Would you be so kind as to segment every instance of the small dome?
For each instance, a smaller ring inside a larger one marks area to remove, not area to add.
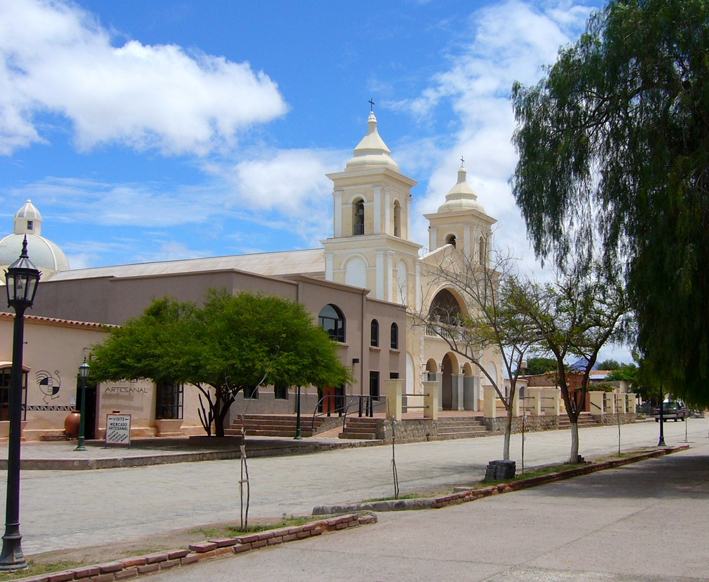
[[[14,233],[5,237],[0,240],[0,279],[4,279],[4,270],[18,259],[22,250],[23,239],[27,236],[29,257],[39,270],[47,277],[58,271],[70,270],[70,266],[65,254],[57,244],[41,236],[42,218],[37,208],[28,200],[16,214],[14,220]]]
[[[368,167],[388,167],[397,171],[399,170],[398,166],[390,156],[391,152],[379,134],[377,127],[377,120],[373,112],[370,112],[368,120],[368,129],[367,134],[360,142],[354,150],[354,157],[349,160],[346,166],[346,170],[358,169]]]
[[[458,178],[457,182],[450,190],[446,196],[446,202],[438,208],[439,213],[460,211],[465,210],[475,210],[482,213],[485,213],[484,207],[477,201],[477,196],[473,189],[467,182],[467,172],[463,162],[458,172]]]

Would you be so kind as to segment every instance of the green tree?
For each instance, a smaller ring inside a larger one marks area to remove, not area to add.
[[[513,193],[525,219],[535,252],[543,258],[554,257],[561,264],[567,256],[589,259],[595,243],[602,243],[605,266],[622,265],[638,327],[637,343],[642,357],[652,363],[664,387],[695,402],[709,403],[709,281],[705,266],[709,261],[709,27],[709,3],[704,0],[611,0],[604,9],[592,15],[579,41],[561,50],[557,61],[535,87],[514,84],[512,98],[518,126],[513,139],[521,157],[512,180]]]
[[[200,391],[200,417],[207,433],[211,434],[213,424],[216,436],[224,436],[224,423],[229,410],[239,392],[266,384],[285,386],[339,385],[352,380],[349,371],[337,358],[337,347],[327,334],[313,323],[312,317],[301,304],[277,297],[243,292],[236,295],[211,291],[201,308],[166,298],[155,301],[141,317],[128,321],[124,326],[115,329],[104,343],[94,348],[92,375],[97,381],[126,379],[149,378],[155,381],[177,381],[192,384]]]
[[[518,309],[519,296],[522,291],[517,279],[515,261],[491,249],[492,265],[483,266],[476,260],[452,247],[439,256],[437,262],[428,264],[426,274],[438,284],[430,288],[453,288],[464,302],[462,306],[457,303],[448,305],[433,301],[428,312],[410,312],[418,324],[426,326],[427,333],[444,339],[450,350],[466,358],[484,375],[495,390],[507,413],[503,444],[503,460],[509,460],[513,410],[521,364],[528,350],[538,342],[535,328],[528,314]],[[487,349],[501,356],[503,372],[510,382],[508,391],[484,365],[483,357]]]
[[[557,368],[557,364],[556,359],[543,357],[532,357],[527,360],[527,366],[523,371],[528,375],[539,375],[551,372],[555,372]]]
[[[609,359],[598,363],[598,369],[600,370],[607,371],[618,370],[627,364],[622,364],[617,361],[613,359]]]
[[[528,316],[534,324],[539,339],[556,361],[557,380],[571,426],[571,444],[569,462],[577,463],[579,447],[578,418],[584,407],[590,374],[597,360],[598,351],[609,341],[624,339],[626,331],[628,307],[623,286],[605,278],[605,273],[598,265],[591,269],[580,268],[571,273],[560,273],[555,282],[544,285],[527,282],[517,304],[518,310]],[[587,364],[583,367],[580,388],[573,390],[569,389],[567,360],[569,356],[582,357]]]

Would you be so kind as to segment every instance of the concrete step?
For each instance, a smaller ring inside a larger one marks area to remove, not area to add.
[[[338,438],[343,439],[349,439],[356,440],[354,439],[367,440],[376,440],[377,436],[376,433],[367,433],[363,432],[361,433],[358,432],[356,433],[344,431],[338,435]]]
[[[429,440],[433,441],[461,439],[466,438],[477,438],[489,436],[489,431],[467,431],[465,432],[447,433],[443,433],[439,432],[436,436],[431,436]]]

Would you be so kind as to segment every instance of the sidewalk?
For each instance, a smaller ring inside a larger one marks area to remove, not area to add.
[[[87,441],[85,451],[76,451],[76,440],[52,442],[22,442],[21,457],[21,470],[66,470],[107,469],[193,462],[236,459],[240,458],[239,438],[214,439],[211,443],[205,438],[193,439],[184,438],[156,438],[134,439],[129,447],[105,447],[103,441]],[[246,437],[247,456],[251,458],[308,454],[343,448],[351,448],[381,444],[377,441],[352,441],[335,438],[310,438],[297,441],[291,438],[267,437]],[[7,470],[7,443],[1,443],[0,448],[0,470]]]
[[[240,462],[232,460],[224,460],[90,471],[23,471],[21,483],[21,529],[25,554],[112,543],[137,537],[224,521],[239,522],[239,488]],[[279,518],[283,515],[309,515],[315,506],[345,503],[392,496],[391,446],[328,450],[320,454],[254,458],[249,461],[252,518]],[[397,445],[396,452],[399,482],[402,494],[438,486],[463,485],[482,479],[488,461],[501,458],[502,436]],[[525,467],[562,462],[568,458],[570,437],[568,430],[528,433],[525,445]],[[587,457],[612,453],[617,449],[618,427],[609,426],[580,430],[580,453]],[[655,422],[621,426],[623,450],[656,446],[658,426]],[[708,442],[709,418],[689,422],[689,440],[701,444]],[[685,431],[684,423],[670,423],[665,426],[666,443],[671,446],[683,443]],[[512,458],[521,466],[521,437],[514,434],[511,448]],[[0,515],[4,510],[5,473],[0,472]]]
[[[369,581],[534,582],[697,582],[709,580],[709,546],[706,542],[709,519],[709,441],[705,436],[689,450],[611,470],[437,510],[379,514],[379,524],[326,536],[204,563],[156,575],[155,582],[228,582],[237,578],[257,582],[269,582],[273,580],[347,582]]]

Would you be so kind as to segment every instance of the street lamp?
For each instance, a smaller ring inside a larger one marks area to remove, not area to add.
[[[659,441],[657,447],[662,446],[662,447],[666,446],[664,438],[664,424],[663,403],[664,397],[662,387],[661,385],[660,390],[660,397],[659,416],[660,430]]]
[[[13,351],[9,400],[9,411],[10,431],[8,453],[8,459],[5,533],[2,537],[3,543],[0,555],[0,570],[11,571],[27,568],[27,564],[22,551],[19,516],[21,427],[22,413],[22,362],[24,327],[24,313],[27,308],[31,308],[41,274],[29,258],[27,252],[27,237],[25,236],[20,257],[5,271],[8,306],[15,310],[15,316],[13,334]]]
[[[85,356],[83,362],[79,368],[79,375],[81,379],[81,408],[79,433],[77,446],[75,450],[78,451],[86,451],[85,444],[85,403],[86,381],[89,375],[90,369]]]

